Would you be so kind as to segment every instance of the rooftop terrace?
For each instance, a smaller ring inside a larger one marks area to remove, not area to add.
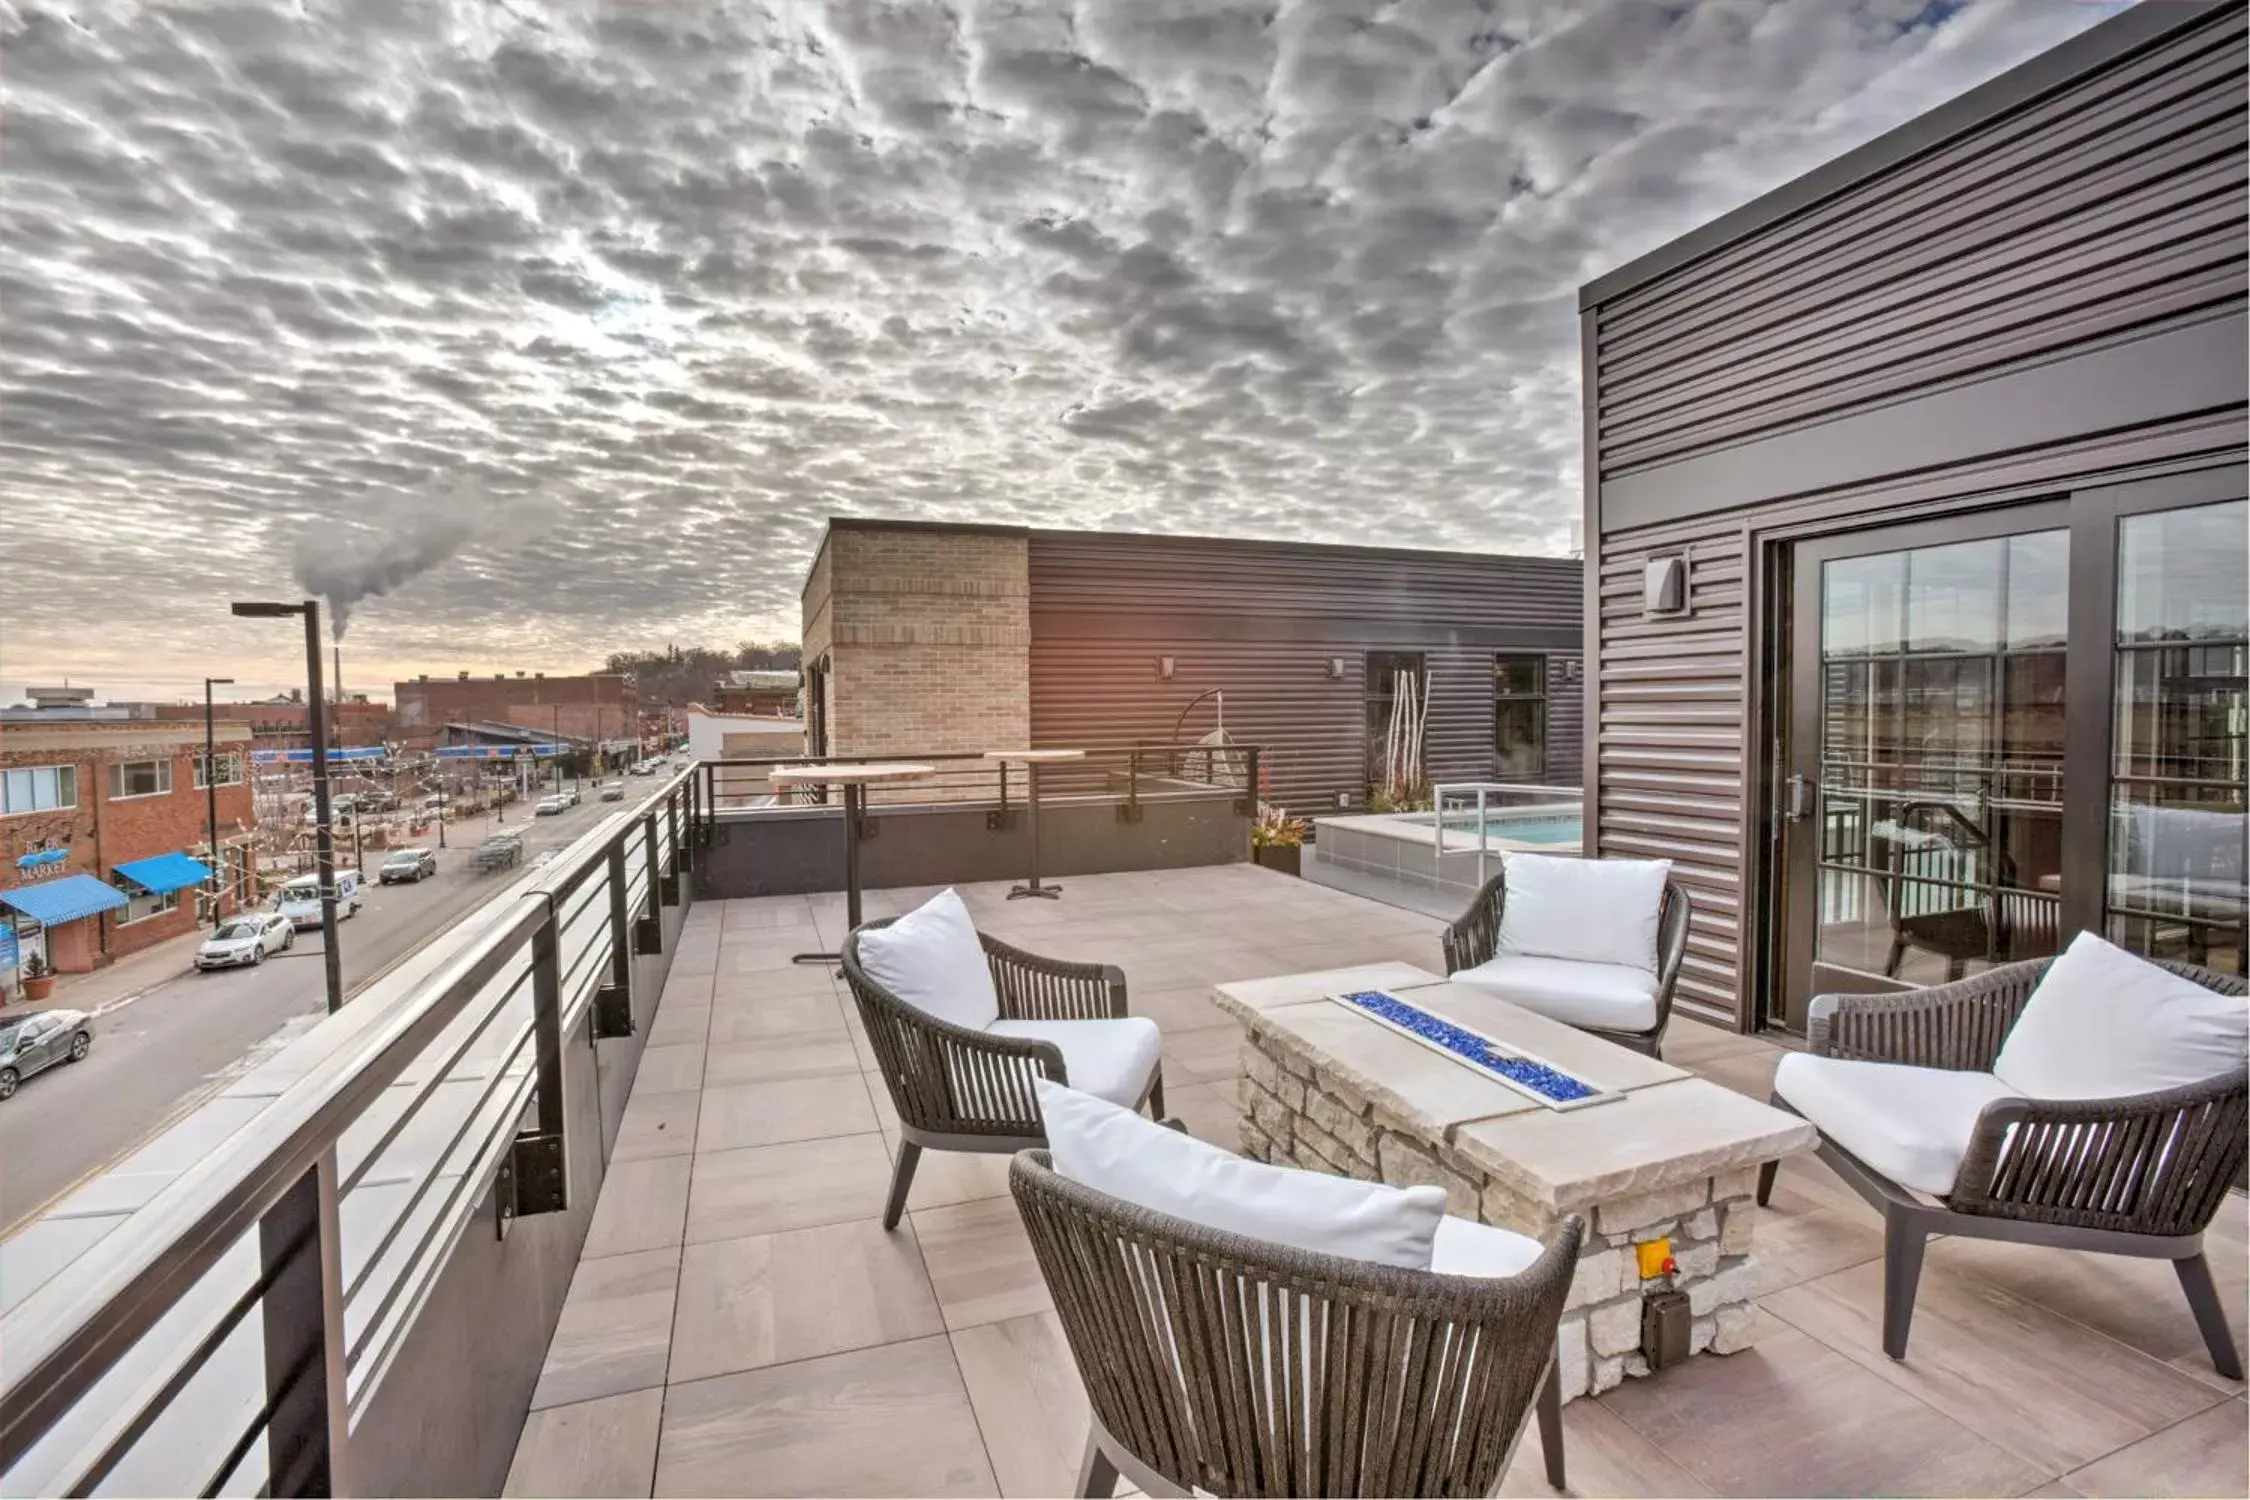
[[[926,1155],[899,1232],[879,1225],[897,1127],[846,990],[827,967],[793,966],[790,955],[842,941],[842,896],[699,901],[687,913],[598,1202],[507,1480],[510,1494],[1058,1494],[1073,1485],[1086,1429],[1086,1401],[1006,1187],[1005,1158]],[[1908,1361],[1894,1364],[1880,1351],[1880,1220],[1824,1166],[1790,1160],[1756,1233],[1763,1287],[1757,1345],[1572,1402],[1565,1412],[1575,1494],[2242,1494],[2250,1464],[2244,1386],[2216,1374],[2166,1264],[1981,1242],[1933,1242]],[[1042,953],[1121,964],[1134,1010],[1161,1023],[1169,1109],[1204,1139],[1234,1146],[1238,1032],[1207,996],[1222,981],[1393,959],[1436,967],[1438,920],[1345,892],[1239,865],[1067,878],[1062,901],[1008,903],[1003,882],[960,888],[984,929]],[[1764,1099],[1779,1048],[1675,1018],[1665,1056],[1724,1085]],[[2250,1212],[2233,1194],[2210,1233],[2209,1254],[2239,1340],[2244,1334]],[[1525,1443],[1502,1493],[1546,1495],[1535,1442]],[[871,891],[869,917],[904,911],[928,891]]]

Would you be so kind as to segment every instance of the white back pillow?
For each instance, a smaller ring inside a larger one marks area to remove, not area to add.
[[[1445,1190],[1432,1186],[1397,1188],[1249,1161],[1087,1094],[1041,1079],[1034,1082],[1054,1168],[1062,1176],[1131,1203],[1209,1227],[1306,1250],[1407,1269],[1429,1270],[1435,1237],[1446,1206]]]
[[[989,965],[968,911],[954,890],[948,888],[883,929],[861,932],[858,948],[860,963],[867,975],[907,1004],[942,1021],[981,1031],[998,1019],[999,1004]]]
[[[2024,1098],[2057,1100],[2123,1097],[2179,1087],[2216,1077],[2242,1065],[2250,1038],[2250,998],[2222,995],[2141,959],[2089,932],[2081,932],[2045,972],[2009,1034],[1992,1068],[1995,1075]]]
[[[1670,861],[1580,859],[1507,852],[1503,857],[1506,880],[1496,953],[1621,965],[1655,973],[1662,899],[1672,866]]]

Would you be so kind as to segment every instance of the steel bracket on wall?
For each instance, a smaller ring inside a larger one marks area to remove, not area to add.
[[[663,906],[675,906],[679,904],[680,876],[675,870],[664,874],[659,878],[659,899]]]
[[[636,1030],[630,988],[615,984],[604,984],[596,990],[592,1005],[592,1035],[596,1041],[633,1036]]]
[[[569,1206],[562,1135],[533,1131],[520,1134],[500,1162],[495,1188],[497,1237],[504,1239],[517,1217],[563,1211]]]
[[[1250,795],[1246,794],[1236,798],[1233,804],[1234,815],[1241,817],[1249,817],[1253,815],[1253,799]]]
[[[663,951],[663,938],[661,918],[653,908],[645,911],[634,919],[633,946],[634,954],[643,956],[658,954]]]
[[[1020,820],[1014,810],[1004,807],[988,811],[985,816],[985,825],[988,831],[999,832],[1009,831],[1018,825]]]
[[[1135,801],[1117,803],[1114,810],[1116,821],[1121,824],[1137,824],[1143,821],[1144,810],[1141,804]]]

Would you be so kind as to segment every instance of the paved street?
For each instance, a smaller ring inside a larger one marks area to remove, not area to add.
[[[13,1099],[0,1104],[0,1238],[80,1181],[114,1161],[319,1015],[324,1009],[321,934],[305,931],[292,949],[254,968],[200,974],[188,968],[95,1022],[95,1046],[85,1062],[51,1069],[25,1082]],[[369,886],[363,907],[341,925],[347,990],[379,974],[502,886],[506,877],[469,874],[467,849],[496,827],[488,817],[451,828],[436,876],[414,885]],[[599,803],[588,785],[583,804],[557,816],[534,820],[528,806],[511,810],[505,827],[525,834],[527,860],[569,841],[621,805]],[[370,875],[380,858],[369,852]]]

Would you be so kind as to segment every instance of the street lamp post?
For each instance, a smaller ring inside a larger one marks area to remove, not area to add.
[[[316,867],[322,906],[326,1001],[328,1013],[336,1014],[343,1005],[343,988],[326,726],[323,708],[324,693],[318,601],[308,599],[298,603],[234,601],[230,610],[238,617],[273,618],[300,615],[304,618],[308,680],[307,702],[316,825]]]
[[[206,736],[204,766],[204,778],[207,797],[207,841],[213,868],[212,913],[213,931],[217,931],[221,924],[220,899],[222,884],[219,878],[220,864],[217,815],[214,713],[213,689],[215,685],[232,685],[235,679],[206,677],[204,681],[206,701]]]

